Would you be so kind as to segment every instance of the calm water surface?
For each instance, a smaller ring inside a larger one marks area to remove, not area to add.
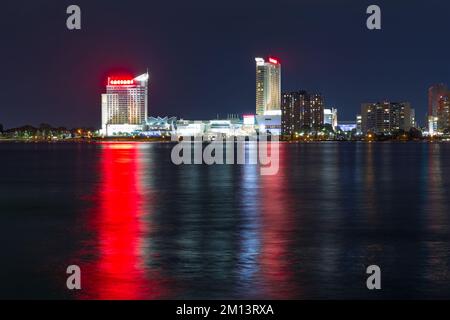
[[[405,143],[350,143],[280,144],[280,172],[274,176],[261,176],[258,166],[222,165],[218,166],[196,165],[174,166],[170,160],[171,144],[3,144],[0,149],[0,238],[2,245],[0,265],[0,298],[127,299],[164,299],[269,298],[273,299],[406,298],[450,298],[450,144]],[[66,288],[66,266],[77,264],[82,268],[82,291],[70,293]],[[373,263],[382,268],[382,291],[367,291],[365,268]]]

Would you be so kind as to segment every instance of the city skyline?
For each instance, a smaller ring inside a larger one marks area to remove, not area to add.
[[[276,58],[268,56],[268,62],[261,58],[255,58],[256,64],[256,111],[253,116],[281,116],[280,125],[285,126],[293,126],[291,134],[305,125],[311,128],[328,123],[335,129],[338,125],[337,118],[338,109],[325,103],[322,93],[312,93],[302,89],[295,91],[287,92],[283,90],[280,79],[281,69],[281,62]],[[123,125],[131,125],[128,129],[132,131],[144,124],[151,118],[160,118],[162,115],[149,115],[148,96],[148,85],[149,75],[148,71],[134,78],[128,76],[108,75],[106,83],[106,93],[101,93],[101,123],[99,131],[105,134],[109,125],[119,125],[116,129]],[[401,129],[407,131],[411,128],[424,128],[430,135],[449,127],[450,119],[450,92],[446,84],[436,83],[428,88],[428,100],[427,111],[424,116],[425,121],[421,123],[416,117],[415,110],[408,101],[395,102],[388,99],[362,103],[352,119],[339,120],[342,122],[352,122],[357,123],[366,108],[373,106],[381,110],[384,105],[399,106],[403,109],[408,107],[407,116],[409,125],[399,124],[397,117],[401,115],[403,120],[403,111],[386,112],[387,116],[392,113],[390,123],[386,125],[381,124],[383,116],[380,115],[379,131],[373,125],[373,130],[363,130],[363,132],[388,132],[394,129]],[[282,119],[288,115],[297,118],[297,124],[288,124]],[[230,115],[234,117],[243,118],[250,113],[228,113],[225,119],[230,119]],[[271,94],[277,98],[271,101]],[[45,121],[38,125],[48,125]],[[23,124],[17,128],[30,125]],[[330,120],[326,120],[327,112]],[[177,115],[169,117],[176,119]],[[13,129],[5,128],[2,123],[2,129]],[[219,120],[219,112],[216,119]],[[167,114],[162,116],[168,118]],[[89,126],[78,126],[86,128]],[[445,119],[441,115],[445,115]]]
[[[304,126],[314,129],[329,123],[334,131],[339,127],[337,117],[338,109],[326,104],[324,97],[321,93],[312,93],[302,89],[297,91],[285,92],[281,84],[281,63],[279,59],[269,55],[266,60],[256,56],[256,110],[252,117],[264,128],[264,121],[274,122],[279,135],[297,136]],[[423,128],[425,133],[432,136],[450,128],[450,91],[445,83],[437,83],[428,88],[428,104],[423,127],[417,120],[415,110],[408,101],[395,102],[387,99],[371,102],[361,102],[361,108],[355,115],[353,120],[341,120],[344,126],[354,122],[357,133],[370,134],[391,133],[396,130],[408,131],[413,128]],[[106,82],[106,93],[101,93],[101,125],[98,133],[103,136],[114,136],[120,133],[128,133],[142,131],[154,119],[169,119],[166,114],[163,118],[159,115],[149,115],[148,96],[148,82],[150,78],[148,68],[146,73],[134,77],[114,74],[108,76]],[[229,113],[225,119],[234,120],[245,119],[249,114],[241,113],[235,114]],[[1,131],[6,129],[1,123]],[[176,120],[179,116],[169,117]],[[46,122],[39,125],[49,126]],[[270,116],[274,119],[263,119]],[[217,121],[221,121],[217,113]],[[180,117],[181,122],[187,120]]]

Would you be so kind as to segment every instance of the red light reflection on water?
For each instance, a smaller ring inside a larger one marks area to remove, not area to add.
[[[266,296],[276,299],[288,299],[299,295],[298,289],[293,278],[293,268],[297,268],[290,259],[291,255],[292,245],[290,240],[292,236],[290,232],[294,226],[292,223],[289,205],[291,201],[290,196],[286,189],[288,185],[288,172],[286,172],[285,145],[280,143],[279,158],[279,172],[274,175],[264,175],[260,176],[262,196],[262,215],[263,221],[262,244],[262,250],[260,260],[263,280],[266,284]]]
[[[139,144],[120,144],[113,143],[102,145],[101,160],[101,181],[96,197],[98,201],[98,206],[92,214],[90,225],[96,235],[96,243],[91,245],[96,246],[94,262],[88,264],[86,273],[82,267],[84,298],[105,299],[148,299],[157,298],[161,292],[161,288],[154,279],[155,274],[150,275],[153,279],[149,279],[145,263],[145,248],[144,237],[148,231],[148,227],[143,219],[145,212],[143,187],[140,178],[144,170],[144,164],[141,159],[140,154]]]

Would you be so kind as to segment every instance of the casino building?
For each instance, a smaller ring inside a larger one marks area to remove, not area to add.
[[[102,94],[101,98],[102,104],[102,125],[101,134],[105,136],[128,135],[143,130],[143,126],[145,126],[148,115],[148,81],[149,77],[148,72],[134,78],[112,77],[108,77],[106,89],[106,93]]]

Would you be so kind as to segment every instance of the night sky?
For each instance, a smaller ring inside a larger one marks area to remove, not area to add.
[[[255,56],[275,55],[282,60],[282,91],[302,89],[321,92],[325,97],[326,105],[339,108],[339,120],[353,120],[362,103],[385,99],[410,101],[416,109],[417,118],[423,125],[427,101],[427,89],[432,83],[442,82],[450,84],[450,4],[449,0],[410,0],[380,1],[352,0],[271,1],[261,0],[196,1],[92,0],[86,1],[38,0],[22,1],[2,1],[0,25],[1,40],[0,57],[2,68],[0,99],[0,121],[6,128],[27,124],[38,125],[43,122],[58,126],[100,126],[100,95],[104,90],[107,75],[117,73],[141,74],[148,68],[150,73],[149,98],[149,115],[175,116],[191,119],[207,119],[234,113],[253,113],[255,108]],[[369,31],[366,27],[366,7],[371,4],[379,4],[382,10],[382,31]],[[80,5],[82,12],[82,31],[69,31],[66,27],[66,7],[71,4]]]

